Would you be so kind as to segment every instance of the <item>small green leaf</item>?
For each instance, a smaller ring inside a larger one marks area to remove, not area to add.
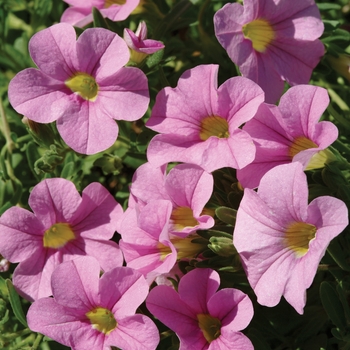
[[[339,299],[339,296],[335,289],[329,282],[322,282],[320,288],[320,295],[322,304],[327,314],[336,327],[342,330],[346,329],[346,321],[342,304]]]
[[[328,3],[318,3],[317,5],[320,10],[325,10],[323,11],[330,10],[341,10],[341,6],[340,4]]]
[[[26,320],[26,318],[23,311],[19,296],[16,291],[11,281],[12,280],[7,279],[6,281],[7,287],[9,293],[10,303],[12,307],[14,313],[18,320],[26,327],[28,327]]]
[[[99,27],[107,29],[109,29],[109,27],[105,19],[102,15],[100,11],[96,8],[94,6],[92,11],[93,17],[94,27]]]

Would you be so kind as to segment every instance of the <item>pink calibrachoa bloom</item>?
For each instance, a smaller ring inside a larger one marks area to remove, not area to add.
[[[122,237],[119,243],[124,255],[127,266],[135,269],[143,273],[150,285],[155,278],[170,271],[173,267],[178,259],[190,257],[194,257],[207,247],[201,244],[191,243],[192,239],[200,237],[197,235],[189,235],[185,238],[172,235],[169,232],[169,225],[173,207],[171,201],[158,199],[160,200],[152,200],[142,207],[137,205],[133,208],[128,208],[125,213],[123,218],[118,227],[118,231]]]
[[[83,27],[92,22],[93,20],[92,12],[93,6],[99,10],[103,17],[107,18],[113,21],[122,21],[126,19],[139,4],[140,0],[63,0],[71,6],[64,11],[61,18],[61,22],[68,23],[77,27]]]
[[[62,344],[70,347],[74,350],[110,350],[111,345],[124,350],[155,350],[159,341],[159,332],[154,323],[146,316],[139,314],[135,314],[136,310],[145,299],[148,293],[148,285],[141,273],[126,267],[117,267],[105,273],[99,279],[100,267],[96,259],[89,257],[81,257],[62,264],[56,268],[52,275],[52,288],[54,298],[43,298],[36,301],[30,306],[27,316],[28,326],[32,331],[39,332]]]
[[[104,271],[106,271],[123,264],[122,254],[117,244],[111,240],[123,212],[121,207],[107,190],[100,183],[92,183],[85,188],[80,196],[73,183],[61,178],[53,178],[44,180],[34,187],[29,197],[29,204],[33,212],[17,207],[10,208],[0,217],[0,253],[11,262],[21,262],[14,271],[13,282],[19,293],[28,300],[33,300],[51,295],[50,277],[53,271],[62,262],[84,255],[88,255],[96,257]]]
[[[124,40],[111,31],[101,28],[93,28],[85,30],[76,41],[75,29],[69,24],[59,23],[39,32],[32,37],[29,44],[29,49],[32,59],[40,69],[29,68],[17,74],[9,84],[9,98],[12,105],[18,113],[24,114],[28,119],[41,123],[49,123],[57,120],[57,128],[63,139],[75,151],[86,154],[93,154],[104,150],[113,145],[118,135],[118,127],[114,119],[131,121],[141,118],[148,108],[149,99],[147,78],[141,70],[133,67],[123,67],[129,60],[129,50]]]
[[[145,22],[141,21],[135,33],[129,29],[125,28],[123,37],[129,48],[131,53],[131,57],[130,58],[132,62],[138,63],[142,62],[144,58],[145,58],[149,55],[154,53],[164,48],[165,47],[162,42],[150,39],[147,39],[147,27]]]
[[[146,306],[154,316],[176,333],[180,340],[180,350],[190,350],[194,349],[209,350],[254,350],[251,341],[239,331],[246,328],[253,316],[253,306],[248,296],[239,290],[232,288],[227,288],[217,291],[220,281],[218,273],[210,269],[195,269],[183,276],[179,282],[178,293],[170,286],[158,286],[151,290],[146,300]]]
[[[130,190],[131,198],[131,207],[135,201],[142,207],[143,204],[155,199],[164,199],[172,202],[173,207],[170,219],[170,231],[176,235],[183,237],[187,236],[198,229],[206,229],[211,228],[214,224],[214,210],[204,208],[212,194],[214,184],[212,175],[206,172],[198,166],[191,164],[180,164],[171,169],[167,175],[165,166],[156,168],[149,163],[145,163],[137,169],[134,175]]]
[[[293,306],[298,313],[302,314],[306,301],[306,290],[311,284],[317,271],[318,265],[325,252],[330,241],[340,233],[348,224],[348,213],[346,205],[340,200],[329,196],[318,197],[308,204],[308,190],[306,176],[300,163],[296,162],[277,166],[263,176],[257,193],[251,189],[245,189],[243,198],[238,209],[233,242],[240,256],[249,281],[257,297],[260,304],[271,307],[277,305],[283,295],[289,304]]]
[[[176,88],[167,87],[159,92],[150,118],[146,124],[146,126],[160,133],[151,140],[147,153],[149,162],[157,166],[170,162],[179,162],[190,163],[198,165],[208,172],[224,167],[242,168],[254,160],[255,152],[255,147],[249,135],[238,127],[253,117],[259,106],[264,100],[264,93],[258,85],[248,79],[241,77],[233,77],[217,88],[217,79],[218,65],[200,65],[183,73]]]
[[[324,53],[324,46],[318,38],[323,34],[324,26],[318,8],[313,0],[296,0],[292,1],[272,0],[244,0],[244,6],[238,3],[228,3],[214,15],[215,34],[220,44],[224,47],[232,61],[239,66],[242,75],[253,80],[262,87],[266,95],[266,102],[275,103],[283,93],[284,85],[284,80],[292,85],[308,83],[313,69],[319,62]]]
[[[323,88],[309,85],[300,85],[291,88],[282,96],[278,107],[266,104],[261,105],[255,117],[244,125],[243,129],[254,139],[256,147],[255,160],[243,169],[237,170],[237,177],[243,187],[254,188],[258,186],[261,178],[268,170],[278,165],[298,161],[308,170],[322,168],[327,161],[334,160],[333,154],[325,149],[336,140],[338,135],[337,127],[333,123],[326,121],[318,122],[329,103],[328,91]]]

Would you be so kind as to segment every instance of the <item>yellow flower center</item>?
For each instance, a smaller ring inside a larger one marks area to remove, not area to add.
[[[173,210],[171,216],[170,220],[171,219],[174,225],[174,227],[176,231],[180,231],[184,229],[186,227],[193,227],[197,225],[198,225],[198,221],[193,217],[193,212],[191,208],[187,207],[178,207]]]
[[[229,127],[227,121],[223,118],[219,116],[208,116],[201,121],[200,131],[200,135],[199,135],[201,140],[205,141],[212,136],[214,136],[220,138],[228,138],[229,136]]]
[[[174,236],[170,239],[171,242],[174,246],[177,252],[177,260],[180,260],[184,258],[194,258],[204,250],[207,248],[207,244],[193,243],[192,240],[200,237],[196,234],[191,234],[185,238]],[[161,243],[158,243],[157,247],[160,253],[160,260],[163,261],[167,255],[171,254],[171,248]]]
[[[91,323],[93,328],[96,329],[101,332],[108,335],[111,332],[117,327],[117,322],[114,317],[111,311],[105,308],[99,307],[97,307],[92,310],[86,313],[87,318],[89,319]]]
[[[126,2],[126,0],[105,0],[104,8],[107,8],[113,5],[124,5]]]
[[[290,249],[295,252],[297,257],[301,257],[305,255],[309,249],[309,244],[311,240],[315,238],[316,233],[317,229],[314,225],[302,222],[294,222],[288,226],[285,232],[285,236],[284,241],[286,246]]]
[[[295,138],[289,148],[289,155],[291,158],[292,159],[295,155],[304,150],[319,147],[314,142],[304,136],[300,136],[300,137]]]
[[[75,235],[72,229],[68,223],[57,223],[53,225],[52,225],[49,229],[45,231],[43,238],[43,244],[45,248],[52,248],[57,249],[62,247],[66,245],[66,243],[70,241],[75,239]]]
[[[221,335],[221,323],[219,319],[213,317],[208,314],[197,314],[198,323],[200,328],[202,331],[204,336],[208,343],[210,343]]]
[[[75,93],[79,95],[86,100],[93,101],[95,101],[97,96],[99,87],[94,78],[88,74],[79,72],[75,73],[71,78],[66,81],[65,80],[65,85]]]
[[[244,37],[251,40],[253,48],[257,51],[263,53],[271,42],[275,39],[275,33],[271,24],[267,20],[263,19],[257,19],[247,24],[243,25],[242,29],[243,31]]]

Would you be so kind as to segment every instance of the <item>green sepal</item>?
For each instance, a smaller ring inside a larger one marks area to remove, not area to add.
[[[21,322],[23,326],[28,327],[26,320],[26,318],[23,311],[19,296],[14,287],[10,279],[6,280],[7,287],[9,294],[9,298],[12,309],[17,319]]]
[[[231,208],[225,207],[222,206],[222,207],[217,208],[215,211],[216,216],[222,221],[227,224],[234,226],[234,225],[236,221],[237,210]]]
[[[92,11],[93,19],[93,23],[94,27],[98,27],[102,28],[109,29],[108,23],[107,23],[105,19],[102,15],[100,11],[95,7],[93,7]]]

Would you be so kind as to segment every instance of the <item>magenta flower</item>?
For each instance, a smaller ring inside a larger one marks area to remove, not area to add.
[[[230,349],[245,350],[254,350],[253,346],[250,340],[239,331],[247,327],[253,316],[253,306],[248,296],[239,290],[231,288],[226,288],[217,292],[220,282],[218,273],[210,269],[195,269],[183,276],[179,282],[178,293],[170,286],[158,286],[151,290],[146,302],[146,306],[155,317],[176,333],[180,340],[180,350],[200,349],[205,350],[226,350]]]
[[[139,4],[140,0],[69,0],[63,0],[67,3],[72,6],[68,8],[62,13],[61,22],[68,23],[77,27],[83,27],[92,22],[93,20],[92,12],[93,6],[99,10],[103,17],[107,18],[113,21],[122,21],[126,19],[131,13]]]
[[[317,65],[324,53],[324,46],[318,38],[323,34],[324,26],[318,8],[313,0],[297,0],[293,1],[271,0],[244,0],[244,6],[238,3],[228,3],[214,15],[215,34],[220,44],[224,47],[232,61],[238,65],[243,76],[251,79],[260,85],[265,92],[267,103],[275,103],[283,93],[285,80],[291,85],[305,84],[309,81],[313,68]]]
[[[97,261],[91,257],[83,257],[61,264],[52,275],[52,288],[54,298],[43,298],[36,301],[30,306],[27,316],[28,326],[32,331],[39,332],[62,344],[70,347],[74,350],[90,349],[97,350],[109,350],[113,346],[126,350],[155,350],[159,341],[159,333],[154,323],[146,316],[139,314],[135,314],[136,310],[145,299],[148,293],[148,284],[140,273],[126,267],[117,267],[103,274],[100,279],[100,267]]]
[[[138,63],[142,62],[144,58],[145,58],[150,54],[152,54],[164,48],[164,44],[159,41],[154,40],[150,39],[147,39],[147,27],[145,22],[141,21],[135,33],[129,29],[125,28],[124,31],[124,39],[128,46],[131,52],[131,56],[130,58],[133,62]]]
[[[135,269],[142,273],[150,284],[160,275],[168,273],[179,259],[196,257],[199,253],[205,249],[206,245],[191,242],[194,238],[198,238],[198,235],[189,235],[185,238],[169,234],[169,229],[170,219],[173,207],[169,200],[152,200],[143,207],[137,205],[133,208],[128,208],[125,213],[123,219],[118,227],[118,231],[122,237],[119,243],[124,255],[127,266]]]
[[[11,81],[9,87],[9,100],[18,113],[24,114],[28,119],[41,123],[49,123],[57,120],[57,128],[63,139],[75,151],[86,154],[93,154],[104,150],[113,145],[118,135],[118,127],[114,120],[126,120],[131,121],[141,118],[147,109],[149,101],[147,78],[141,70],[131,67],[123,67],[129,60],[129,51],[123,39],[114,33],[103,28],[93,28],[85,30],[76,41],[75,29],[70,25],[61,23],[41,31],[32,37],[29,44],[29,49],[32,59],[40,69],[30,68],[20,72]]]
[[[149,162],[158,167],[168,162],[179,162],[190,163],[198,165],[208,172],[224,167],[242,168],[254,160],[255,152],[254,144],[248,134],[238,128],[244,123],[251,119],[264,99],[264,94],[258,85],[247,79],[240,77],[230,78],[217,89],[217,79],[218,65],[201,65],[185,72],[180,78],[176,88],[167,87],[159,92],[150,118],[146,124],[146,126],[160,133],[151,140],[147,153]]]
[[[254,140],[256,147],[255,160],[243,169],[237,170],[237,177],[243,187],[254,188],[258,186],[262,176],[276,165],[298,161],[308,170],[322,167],[332,155],[330,151],[323,151],[337,139],[338,133],[337,127],[333,123],[325,121],[318,122],[329,103],[328,92],[324,88],[308,85],[299,85],[291,88],[282,96],[278,107],[265,104],[261,105],[255,117],[247,123],[243,128]]]
[[[318,197],[308,204],[308,190],[306,176],[300,163],[296,162],[291,164],[280,165],[267,172],[261,180],[257,193],[250,189],[245,189],[243,198],[239,207],[234,232],[234,244],[240,256],[249,281],[257,297],[260,304],[271,307],[277,305],[283,295],[289,304],[293,306],[298,313],[302,314],[306,301],[306,290],[311,284],[317,271],[318,265],[325,252],[330,241],[340,233],[348,224],[348,213],[346,205],[340,200],[329,196]]]
[[[211,228],[214,224],[214,210],[204,208],[212,195],[213,187],[213,176],[197,166],[190,164],[181,164],[173,167],[167,175],[164,167],[155,168],[149,163],[145,163],[137,169],[134,175],[130,190],[131,196],[131,200],[129,205],[135,202],[142,206],[144,204],[152,200],[159,199],[163,199],[171,201],[173,207],[170,219],[170,224],[169,231],[184,238],[198,229],[206,229]]]
[[[117,244],[111,240],[122,214],[122,208],[114,199],[112,195],[99,183],[92,183],[83,190],[81,198],[72,182],[59,178],[45,180],[34,187],[29,197],[29,204],[33,212],[17,207],[10,208],[0,217],[0,253],[11,262],[21,262],[14,271],[13,282],[19,293],[28,300],[33,300],[51,295],[50,277],[53,271],[62,262],[84,255],[94,256],[100,263],[102,270],[106,271],[123,264],[123,257]]]

